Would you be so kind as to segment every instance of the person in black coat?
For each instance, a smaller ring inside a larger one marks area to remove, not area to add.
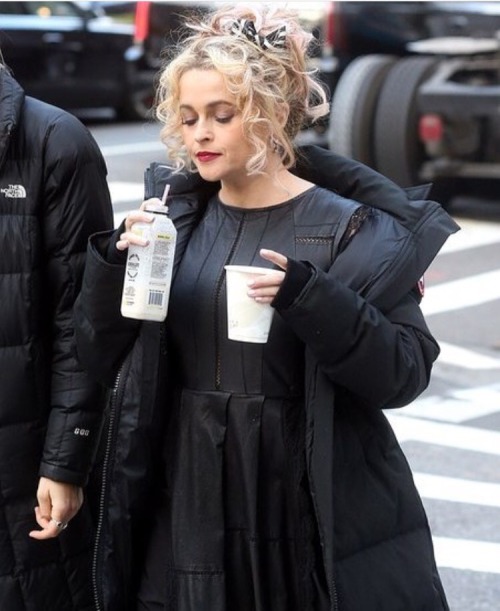
[[[77,361],[74,347],[73,306],[81,284],[88,236],[95,231],[114,227],[103,157],[89,132],[76,118],[61,110],[26,96],[5,65],[0,65],[0,371],[0,609],[7,611],[83,611],[93,609],[92,593],[90,589],[91,556],[94,527],[86,503],[82,509],[83,495],[102,429],[104,398],[102,388],[86,375]]]
[[[292,142],[305,121],[329,112],[324,91],[306,70],[305,53],[310,37],[287,9],[239,5],[219,10],[193,25],[192,35],[161,73],[158,112],[168,153],[167,163],[153,163],[146,172],[146,202],[160,197],[167,182],[170,186],[169,213],[178,230],[174,275],[165,323],[125,319],[119,312],[128,246],[146,243],[133,230],[134,222],[153,222],[143,206],[129,214],[120,229],[91,237],[82,290],[75,306],[78,354],[92,377],[112,389],[102,471],[101,508],[95,557],[99,570],[95,585],[101,609],[131,611],[436,611],[448,608],[436,566],[429,526],[407,462],[382,410],[407,405],[426,388],[439,349],[422,316],[418,287],[420,278],[456,225],[438,204],[425,199],[425,188],[406,192],[367,167],[312,146],[296,150]],[[273,307],[272,326],[266,343],[249,343],[228,339],[225,266],[231,264],[262,266],[269,270],[247,287],[250,298]]]

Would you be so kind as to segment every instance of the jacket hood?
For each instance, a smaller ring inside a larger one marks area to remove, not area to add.
[[[302,177],[323,187],[336,192],[345,197],[380,210],[389,215],[406,233],[406,237],[402,240],[400,253],[391,268],[364,296],[384,311],[390,309],[403,294],[412,287],[407,285],[409,280],[414,282],[423,275],[450,235],[458,231],[460,227],[438,202],[426,198],[431,185],[425,185],[404,189],[374,170],[356,161],[315,146],[305,146],[300,149],[301,154],[295,172]]]
[[[355,160],[341,156],[328,150],[312,145],[300,147],[297,165],[292,171],[301,177],[322,187],[336,192],[341,196],[381,210],[391,215],[402,225],[410,229],[418,224],[423,214],[434,210],[442,212],[448,228],[457,231],[459,227],[437,202],[426,199],[430,190],[431,184],[425,184],[403,189],[391,180],[369,167]]]
[[[0,66],[0,167],[9,145],[10,135],[17,125],[25,95],[24,91],[14,78],[10,74],[5,66]]]

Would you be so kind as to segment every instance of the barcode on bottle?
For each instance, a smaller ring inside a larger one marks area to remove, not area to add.
[[[162,306],[163,305],[164,293],[163,291],[158,291],[150,290],[149,292],[148,305]]]

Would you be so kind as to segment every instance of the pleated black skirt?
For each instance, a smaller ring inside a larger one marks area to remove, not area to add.
[[[319,551],[319,544],[307,482],[301,441],[304,432],[301,411],[293,402],[217,392],[207,393],[184,391],[170,425],[166,453],[166,484],[156,509],[138,603],[138,611],[303,611],[327,608]]]

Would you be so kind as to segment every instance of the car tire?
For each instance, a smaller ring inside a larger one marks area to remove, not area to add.
[[[352,61],[344,71],[337,84],[332,100],[328,136],[328,145],[331,150],[343,156],[352,158],[373,167],[374,162],[373,145],[373,122],[379,93],[388,72],[397,59],[389,55],[378,55],[374,54],[360,57]]]
[[[419,87],[431,74],[438,61],[432,57],[411,57],[401,59],[390,69],[381,90],[375,115],[374,132],[375,167],[381,173],[390,178],[401,187],[411,187],[419,182],[420,167],[426,158],[425,150],[418,137],[417,91]]]

